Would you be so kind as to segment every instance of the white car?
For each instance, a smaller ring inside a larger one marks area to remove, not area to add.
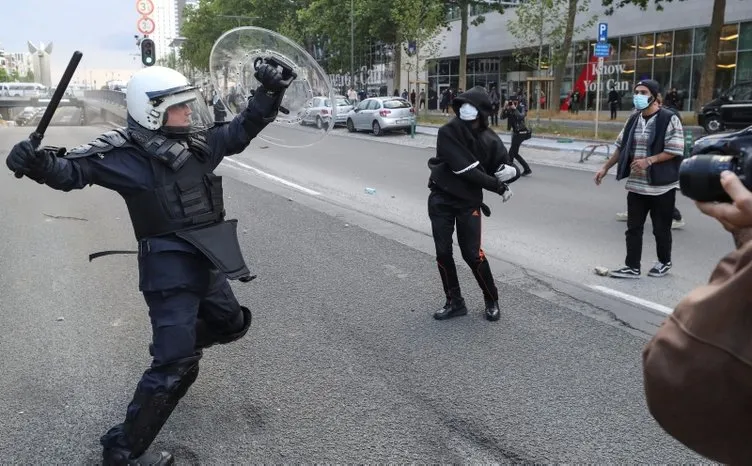
[[[407,131],[416,124],[415,111],[411,104],[406,100],[399,97],[374,97],[363,100],[352,110],[347,115],[346,124],[349,132],[355,132],[359,130],[372,131],[374,135],[379,136],[388,131],[403,130]]]
[[[332,114],[334,110],[331,103],[330,99],[326,97],[313,97],[306,105],[305,111],[301,119],[301,124],[312,124],[321,129],[326,125],[330,124],[332,120]],[[334,116],[334,126],[345,124],[348,112],[353,108],[352,104],[343,96],[335,96],[336,104],[336,113]]]

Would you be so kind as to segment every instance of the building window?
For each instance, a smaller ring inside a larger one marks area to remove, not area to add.
[[[719,52],[736,52],[739,34],[738,33],[738,24],[731,24],[723,26],[721,33],[719,48]]]
[[[752,51],[746,51],[744,52],[739,52],[738,56],[737,67],[737,82],[752,80]]]
[[[748,22],[746,23],[742,23],[740,27],[739,40],[739,50],[752,50],[752,22]]]
[[[638,81],[653,78],[653,70],[652,68],[653,62],[652,58],[647,58],[645,59],[638,59],[636,62],[635,75],[635,79]]]
[[[661,32],[656,34],[656,41],[653,55],[656,59],[659,58],[663,58],[671,56],[673,53],[673,45],[674,41],[673,36],[673,31],[669,31],[665,32]]]
[[[653,57],[656,51],[655,33],[649,33],[638,36],[637,51],[637,55],[638,59]]]
[[[671,87],[676,88],[680,97],[681,109],[687,112],[691,103],[688,97],[690,85],[691,68],[692,56],[673,57],[672,75],[671,82]]]
[[[626,63],[633,64],[636,54],[635,36],[626,36],[620,38],[620,50],[619,61],[622,63]]]
[[[719,95],[733,85],[736,69],[736,52],[727,52],[725,53],[719,53],[718,56],[716,66],[716,80],[715,84],[714,97]]]
[[[673,55],[688,55],[692,53],[693,29],[685,29],[683,30],[678,30],[674,32]]]
[[[708,27],[702,28],[696,28],[694,36],[694,54],[705,54],[705,52],[707,41]]]

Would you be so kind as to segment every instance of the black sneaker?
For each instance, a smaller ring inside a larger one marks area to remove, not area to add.
[[[665,264],[658,261],[654,265],[649,271],[648,275],[652,277],[663,277],[668,273],[672,266],[671,261]]]
[[[640,278],[641,274],[641,270],[625,266],[623,267],[609,272],[609,276],[617,278],[631,278],[635,279]]]

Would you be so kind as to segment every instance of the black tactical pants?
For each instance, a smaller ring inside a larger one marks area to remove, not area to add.
[[[115,448],[128,450],[138,457],[148,448],[171,413],[198,375],[198,365],[203,353],[196,348],[198,319],[202,321],[215,333],[226,334],[238,331],[244,324],[243,313],[225,275],[219,271],[202,255],[176,250],[152,251],[139,254],[140,286],[149,309],[153,340],[153,360],[151,365],[143,374],[137,386],[132,400],[127,408],[125,421],[112,427],[100,440],[104,448]]]
[[[436,259],[445,294],[448,299],[452,292],[459,293],[460,287],[453,255],[453,234],[456,223],[458,241],[463,258],[470,268],[478,283],[486,300],[498,301],[498,292],[487,260],[481,247],[481,221],[482,215],[480,206],[473,206],[466,201],[461,200],[440,191],[432,191],[428,199],[428,211],[432,226],[432,231],[436,249]]]
[[[526,139],[526,138],[518,133],[513,132],[512,136],[511,145],[508,153],[509,153],[510,158],[513,162],[515,161],[519,162],[522,167],[523,173],[527,173],[531,172],[530,166],[519,153],[519,149],[521,145]]]

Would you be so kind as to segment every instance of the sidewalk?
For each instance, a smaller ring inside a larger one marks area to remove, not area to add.
[[[616,147],[613,142],[596,141],[575,139],[564,137],[560,138],[546,137],[534,137],[524,142],[525,147],[547,150],[564,151],[575,152],[579,153],[586,149],[590,150],[594,144],[596,145],[593,155],[610,155]],[[416,128],[416,133],[437,136],[439,126],[432,125],[418,125]],[[495,130],[507,147],[511,144],[511,134],[505,131]]]
[[[594,124],[595,111],[590,110],[588,111],[580,111],[580,115],[587,115],[589,119],[550,118],[546,117],[540,117],[540,123],[574,127],[592,127]],[[618,130],[622,128],[628,118],[632,114],[632,110],[626,111],[619,111],[616,120],[611,121],[609,117],[611,113],[607,110],[602,110],[600,113],[599,125],[610,130]],[[683,125],[685,129],[690,129],[696,134],[700,135],[704,134],[704,129],[697,125],[696,117],[693,112],[682,112]],[[421,114],[433,117],[437,117],[446,116],[448,121],[449,115],[443,113],[437,110],[421,110]],[[531,115],[527,120],[529,122],[537,121],[535,115]],[[691,113],[692,117],[687,116]]]

